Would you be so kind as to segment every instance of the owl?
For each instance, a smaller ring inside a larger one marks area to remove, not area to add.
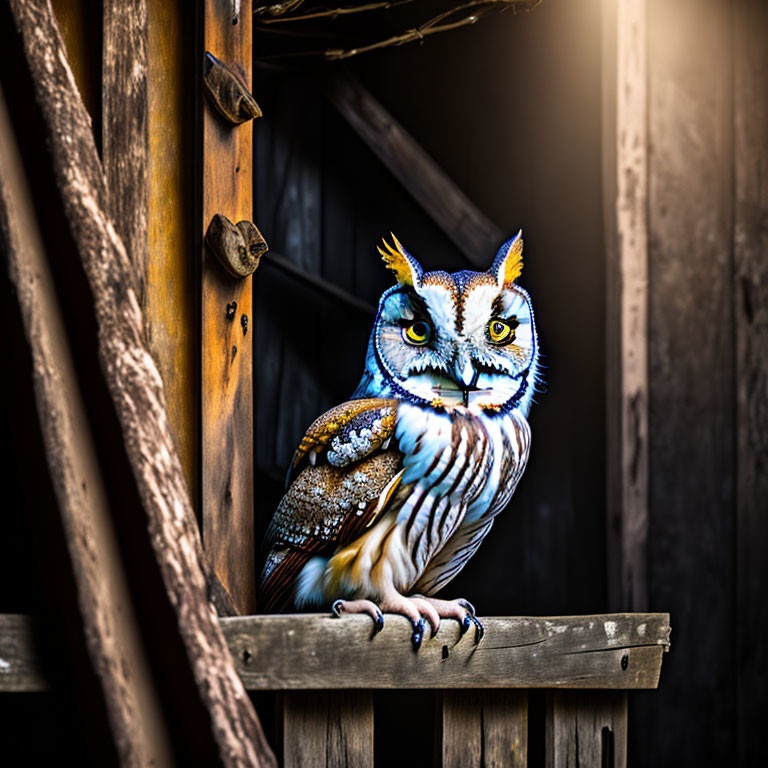
[[[502,246],[488,272],[425,272],[394,236],[378,250],[397,282],[381,296],[360,383],[350,399],[317,418],[303,437],[291,463],[286,491],[267,530],[259,607],[264,612],[330,606],[335,614],[368,613],[374,621],[373,634],[383,626],[385,612],[405,615],[412,623],[412,646],[418,651],[429,625],[434,636],[443,617],[458,620],[462,635],[474,624],[477,643],[484,630],[470,602],[434,597],[468,562],[492,527],[496,515],[508,505],[528,460],[532,435],[527,420],[537,375],[538,343],[530,297],[516,282],[522,271],[522,233]]]

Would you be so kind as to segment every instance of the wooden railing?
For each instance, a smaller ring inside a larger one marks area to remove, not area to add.
[[[384,689],[430,689],[441,692],[440,747],[443,766],[527,766],[529,747],[528,689],[547,689],[544,743],[530,746],[545,755],[548,768],[571,766],[606,768],[626,767],[627,691],[658,687],[663,654],[669,647],[669,615],[636,613],[566,617],[496,617],[482,619],[487,632],[479,644],[474,643],[473,629],[461,638],[456,621],[444,620],[435,638],[425,640],[418,654],[411,649],[409,621],[399,616],[387,616],[383,631],[371,639],[371,620],[364,616],[284,615],[225,618],[220,621],[237,669],[248,691],[283,691],[283,758],[285,766],[373,766],[374,744],[373,691]],[[47,686],[40,661],[34,654],[35,623],[26,616],[0,615],[0,691],[36,691]]]

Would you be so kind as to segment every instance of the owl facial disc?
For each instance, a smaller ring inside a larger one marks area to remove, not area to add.
[[[396,396],[439,407],[466,407],[470,409],[504,409],[530,403],[538,353],[535,326],[530,296],[515,283],[522,270],[522,235],[518,234],[501,248],[488,272],[424,272],[419,264],[394,237],[395,247],[386,244],[379,250],[388,266],[395,274],[397,284],[382,296],[372,338],[372,347],[379,374]]]

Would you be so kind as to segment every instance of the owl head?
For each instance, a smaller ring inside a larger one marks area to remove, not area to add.
[[[523,241],[520,233],[502,246],[489,270],[485,272],[462,271],[454,273],[439,271],[425,273],[418,262],[393,235],[393,246],[384,241],[384,247],[378,249],[387,267],[394,273],[396,284],[382,295],[369,349],[368,366],[376,369],[370,379],[377,380],[394,396],[438,408],[459,406],[485,410],[519,408],[527,414],[533,393],[538,353],[533,311],[529,294],[515,283],[521,274]]]

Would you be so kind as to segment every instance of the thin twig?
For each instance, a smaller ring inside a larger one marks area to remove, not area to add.
[[[374,10],[385,10],[414,1],[412,0],[388,0],[384,2],[375,2],[360,6],[349,6],[332,9],[325,9],[301,15],[286,15],[285,11],[281,12],[281,15],[274,18],[259,18],[258,23],[265,25],[269,25],[283,22],[304,21],[322,18],[328,18],[332,21],[341,16]]]
[[[474,24],[481,18],[493,12],[500,13],[520,5],[526,6],[526,10],[533,10],[542,0],[471,0],[436,16],[418,27],[407,30],[402,33],[368,45],[345,50],[339,49],[331,49],[326,51],[324,55],[327,60],[340,60],[381,48],[403,45],[412,42],[423,40],[426,36],[443,32]],[[468,10],[469,14],[454,21],[447,21]]]

